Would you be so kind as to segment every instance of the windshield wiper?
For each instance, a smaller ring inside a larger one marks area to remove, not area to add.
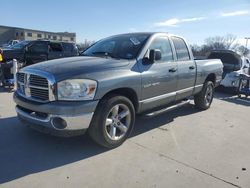
[[[116,58],[118,57],[115,57],[112,53],[108,52],[100,51],[96,51],[98,52],[92,52],[93,55],[102,55],[106,57]]]

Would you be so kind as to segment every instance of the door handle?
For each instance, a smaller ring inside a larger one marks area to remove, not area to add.
[[[173,68],[169,69],[169,72],[173,73],[177,71],[177,68]]]
[[[194,66],[190,66],[189,69],[192,70],[196,68]]]

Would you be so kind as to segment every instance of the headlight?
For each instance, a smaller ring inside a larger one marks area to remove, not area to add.
[[[91,100],[94,98],[97,86],[97,82],[93,80],[83,79],[74,79],[70,80],[67,80],[59,82],[58,82],[57,86],[58,100]]]

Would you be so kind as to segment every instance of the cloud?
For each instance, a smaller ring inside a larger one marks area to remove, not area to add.
[[[203,20],[207,18],[204,17],[195,17],[191,18],[187,18],[181,19],[175,18],[169,19],[165,21],[161,22],[158,22],[153,25],[156,27],[166,27],[164,26],[177,27],[178,25],[179,24],[189,22],[193,22]]]
[[[245,15],[249,14],[249,11],[245,10],[241,10],[241,11],[227,12],[221,13],[222,18],[223,17],[227,17],[238,16]]]

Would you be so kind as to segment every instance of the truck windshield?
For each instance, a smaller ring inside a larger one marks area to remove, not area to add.
[[[23,41],[18,43],[17,43],[12,46],[11,45],[11,49],[21,49],[25,47],[29,42],[30,41]]]
[[[149,37],[151,35],[147,34],[123,34],[125,35],[120,35],[111,37],[106,39],[104,39],[96,43],[90,47],[81,54],[83,56],[95,56],[108,57],[120,59],[132,59],[136,58],[138,54]]]

